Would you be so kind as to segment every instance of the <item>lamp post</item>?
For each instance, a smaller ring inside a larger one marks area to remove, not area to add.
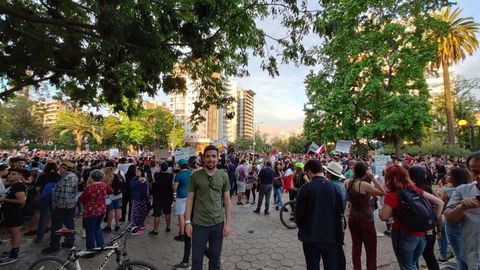
[[[468,121],[464,120],[459,120],[458,123],[459,126],[463,128],[464,127],[468,126],[470,129],[470,148],[472,152],[475,151],[475,127],[479,127],[480,125],[480,120],[477,120],[476,123],[472,122],[469,123]]]
[[[255,129],[257,128],[259,133],[259,126],[265,122],[258,122],[254,124],[253,145],[253,160],[255,163],[255,154],[256,138],[256,133]]]

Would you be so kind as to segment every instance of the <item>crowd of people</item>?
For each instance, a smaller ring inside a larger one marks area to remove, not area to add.
[[[55,232],[63,227],[74,230],[76,217],[82,217],[82,236],[86,238],[86,249],[104,246],[103,235],[121,229],[121,223],[132,224],[131,235],[139,235],[147,230],[146,217],[152,212],[154,223],[148,234],[152,236],[159,235],[162,214],[165,220],[164,232],[171,232],[172,212],[177,216],[178,232],[174,239],[184,243],[184,260],[174,267],[181,269],[202,269],[204,256],[209,258],[209,269],[220,269],[223,238],[230,234],[232,221],[232,200],[240,207],[246,204],[256,205],[254,214],[270,215],[272,196],[274,209],[280,211],[285,192],[290,200],[296,199],[295,218],[299,229],[298,238],[302,243],[308,269],[319,269],[320,259],[325,269],[346,269],[346,256],[351,256],[354,270],[362,270],[361,255],[363,246],[366,252],[366,269],[377,269],[377,236],[384,234],[391,237],[393,250],[401,269],[418,269],[418,260],[422,255],[429,270],[439,269],[439,264],[449,259],[449,246],[453,253],[458,269],[480,269],[479,233],[480,202],[480,188],[477,182],[480,172],[480,153],[475,153],[465,159],[451,159],[445,156],[410,156],[400,159],[394,156],[380,172],[373,157],[356,158],[349,155],[333,154],[284,154],[273,156],[248,153],[221,153],[213,146],[207,146],[203,152],[188,159],[158,159],[151,153],[134,156],[111,156],[105,152],[85,152],[78,154],[69,151],[47,152],[4,152],[0,158],[0,185],[1,219],[11,238],[11,249],[1,261],[0,266],[17,261],[22,235],[32,235],[36,243],[44,242],[45,234],[50,233],[48,245],[41,253],[51,254],[73,246],[75,239],[72,235],[62,240]],[[406,209],[419,205],[428,210],[424,226],[418,225],[419,220],[413,220]],[[345,229],[348,225],[352,242],[352,253],[346,255],[343,248]],[[386,222],[387,231],[379,232],[377,225],[382,221]],[[440,249],[440,257],[435,257],[434,248],[436,241]],[[26,226],[26,232],[22,234],[21,227]]]

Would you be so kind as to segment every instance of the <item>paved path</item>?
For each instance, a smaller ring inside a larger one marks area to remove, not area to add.
[[[233,269],[305,269],[305,262],[301,244],[296,235],[298,230],[289,230],[280,223],[278,211],[272,210],[269,216],[253,214],[254,206],[238,206],[234,204],[233,209],[233,218],[232,233],[224,242],[222,256],[223,262],[222,269],[226,270]],[[137,260],[142,260],[151,262],[161,270],[172,269],[173,265],[181,261],[183,249],[183,244],[172,239],[179,231],[174,217],[171,232],[167,233],[162,230],[157,237],[149,236],[147,232],[140,236],[133,236],[128,238],[128,251],[131,258]],[[27,269],[32,262],[43,256],[39,251],[47,245],[47,238],[43,243],[37,244],[25,238],[23,241],[20,255],[21,259],[13,265],[2,267],[0,269]],[[391,245],[390,238],[384,236],[378,238],[378,269],[398,269]],[[99,256],[92,259],[81,259],[82,269],[98,269],[99,264],[103,257]],[[347,269],[352,269],[351,260],[351,246],[350,235],[347,231],[346,236],[345,252],[347,259]],[[107,265],[107,269],[115,269],[114,257]],[[65,258],[68,251],[64,250],[56,255],[61,258]],[[104,234],[105,240],[111,238],[113,234]],[[7,243],[3,242],[3,250],[8,250]],[[153,224],[153,219],[149,217],[146,223]],[[80,247],[84,247],[84,238],[80,242]],[[8,238],[6,234],[1,234],[2,239]],[[163,216],[161,226],[164,226]],[[79,217],[76,224],[80,224]]]

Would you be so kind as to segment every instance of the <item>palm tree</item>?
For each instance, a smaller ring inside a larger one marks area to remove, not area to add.
[[[451,87],[449,75],[449,66],[452,64],[456,64],[464,60],[467,54],[472,55],[479,45],[476,35],[479,31],[480,24],[474,22],[472,17],[458,18],[462,10],[458,8],[452,11],[449,6],[441,10],[434,13],[433,17],[448,24],[448,30],[438,35],[437,38],[439,45],[437,56],[437,67],[442,66],[444,85],[444,90],[447,120],[448,144],[455,144],[453,109]]]
[[[82,143],[86,135],[89,134],[94,138],[97,143],[102,143],[102,130],[99,123],[94,117],[87,113],[83,112],[73,112],[67,111],[62,113],[58,122],[57,123],[57,128],[61,129],[60,135],[70,132],[75,136],[76,146],[76,151],[77,153],[81,152]]]

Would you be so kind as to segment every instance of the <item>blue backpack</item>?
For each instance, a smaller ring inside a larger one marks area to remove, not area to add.
[[[398,192],[398,195],[400,204],[399,219],[399,223],[408,229],[412,231],[419,231],[419,232],[432,230],[435,226],[437,221],[436,216],[433,210],[431,203],[427,200],[420,194],[414,190],[410,188],[406,188]]]
[[[43,199],[51,200],[53,196],[53,189],[55,188],[56,184],[57,183],[49,182],[44,186],[41,197],[42,196]]]

